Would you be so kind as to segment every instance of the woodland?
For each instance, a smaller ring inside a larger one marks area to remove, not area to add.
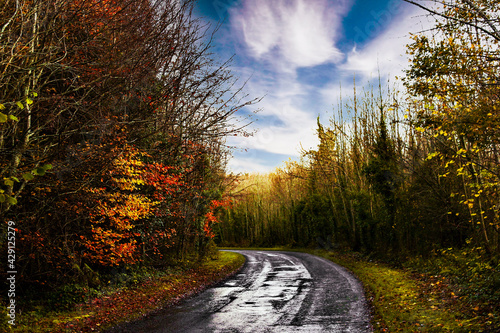
[[[225,167],[230,152],[225,143],[227,135],[248,135],[243,129],[248,122],[234,118],[236,110],[255,103],[242,93],[243,84],[237,83],[229,68],[230,61],[220,63],[211,53],[211,41],[214,28],[204,24],[192,15],[194,1],[148,0],[5,0],[0,5],[0,168],[2,180],[0,186],[0,214],[2,218],[2,262],[7,263],[7,230],[15,229],[15,257],[8,257],[17,272],[16,281],[18,295],[36,294],[40,296],[69,285],[79,289],[99,286],[103,275],[123,273],[131,267],[163,267],[193,256],[203,258],[214,246],[212,225],[218,221],[217,213],[230,203],[224,192],[226,186]],[[56,293],[54,297],[55,301],[65,298]]]
[[[224,212],[223,223],[216,225],[216,243],[226,246],[247,246],[264,247],[281,246],[355,252],[370,260],[380,260],[429,274],[448,276],[467,297],[483,300],[485,304],[498,304],[500,299],[499,241],[500,219],[500,30],[499,1],[448,1],[410,2],[425,9],[436,22],[432,29],[413,34],[407,52],[410,61],[404,78],[374,84],[369,88],[357,89],[355,81],[352,97],[340,101],[326,124],[318,118],[317,135],[320,143],[316,149],[304,150],[299,161],[290,160],[269,174],[240,174],[231,190],[235,204]]]
[[[379,82],[377,86],[357,92],[355,83],[352,99],[340,100],[327,126],[318,121],[317,133],[320,143],[316,150],[303,151],[301,162],[290,161],[270,174],[248,174],[240,176],[232,191],[236,203],[226,214],[218,235],[221,243],[270,246],[275,244],[297,246],[347,247],[353,250],[390,256],[426,254],[434,250],[471,244],[481,248],[488,258],[499,253],[499,197],[500,155],[499,96],[500,92],[499,61],[500,26],[497,1],[459,1],[446,3],[439,15],[435,13],[436,25],[431,31],[413,35],[413,41],[408,47],[410,63],[402,82],[404,92],[400,91],[396,83]]]
[[[500,302],[499,250],[500,193],[500,21],[498,0],[449,0],[430,2],[440,6],[425,7],[436,22],[432,30],[414,34],[407,51],[410,61],[404,78],[353,91],[353,97],[340,101],[327,125],[318,120],[317,135],[320,143],[317,149],[303,151],[301,161],[289,161],[269,174],[229,174],[226,167],[232,151],[226,144],[227,136],[247,136],[247,120],[234,117],[237,110],[256,104],[260,100],[244,95],[244,87],[230,72],[231,61],[218,61],[210,51],[214,30],[193,16],[194,1],[154,0],[5,0],[0,5],[0,201],[2,262],[8,262],[8,228],[15,225],[15,262],[17,291],[27,308],[32,297],[44,298],[48,307],[61,308],[81,299],[88,290],[139,269],[166,269],[192,260],[200,262],[210,257],[217,246],[306,247],[350,252],[399,265],[409,262],[442,272],[452,266],[474,278],[476,294],[486,295],[486,301]]]
[[[327,126],[318,119],[317,133],[320,143],[317,149],[303,151],[300,162],[290,160],[269,174],[245,174],[238,177],[231,191],[235,204],[225,212],[224,223],[217,226],[217,239],[221,244],[268,246],[273,245],[343,247],[387,257],[427,254],[431,251],[470,244],[483,250],[486,258],[499,254],[500,106],[499,50],[500,30],[497,1],[458,1],[447,3],[436,18],[436,25],[431,31],[414,34],[408,49],[410,64],[402,81],[403,91],[394,83],[379,81],[377,86],[357,91],[355,83],[352,99],[340,100]]]

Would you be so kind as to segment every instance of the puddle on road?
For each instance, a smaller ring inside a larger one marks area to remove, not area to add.
[[[231,294],[237,294],[237,298],[227,304],[211,315],[209,327],[213,329],[224,327],[230,330],[234,329],[240,332],[248,332],[259,331],[264,327],[269,327],[284,320],[290,322],[300,308],[303,300],[311,284],[312,279],[308,271],[301,262],[294,263],[283,255],[274,254],[270,255],[264,254],[260,263],[262,267],[261,273],[257,276],[252,285],[243,290],[236,290],[234,286],[239,282],[235,281],[224,284],[223,288],[213,288],[213,298],[226,297]],[[278,261],[272,258],[272,265],[268,257],[279,257]],[[257,263],[253,259],[251,263]]]
[[[294,271],[298,269],[297,267],[293,266],[279,266],[281,267],[277,267],[273,270],[278,272],[281,271]]]

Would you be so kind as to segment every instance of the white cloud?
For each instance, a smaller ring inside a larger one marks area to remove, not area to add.
[[[228,166],[229,170],[234,173],[256,172],[265,173],[269,171],[273,167],[269,167],[267,161],[257,159],[253,157],[244,158],[240,157],[238,158],[233,158],[229,160]]]
[[[270,120],[263,119],[252,125],[257,130],[253,137],[245,138],[231,138],[230,145],[263,151],[268,153],[281,154],[289,156],[299,156],[301,147],[308,149],[317,145],[317,139],[315,135],[316,121],[315,116],[288,103],[279,103],[274,99],[270,99],[264,103],[263,108],[262,116],[269,116]]]
[[[244,62],[239,63],[238,72],[252,75],[245,90],[251,96],[266,96],[258,106],[262,110],[256,117],[261,119],[251,126],[259,131],[251,138],[231,137],[229,144],[243,149],[248,148],[251,152],[234,157],[229,164],[231,171],[252,171],[263,172],[271,170],[275,161],[270,162],[269,156],[276,154],[299,157],[301,148],[308,149],[317,147],[318,141],[316,134],[316,117],[321,113],[321,121],[327,125],[328,118],[339,103],[341,82],[344,104],[353,94],[353,74],[355,74],[359,97],[363,95],[363,89],[370,78],[377,79],[378,70],[384,78],[400,75],[406,65],[405,46],[409,41],[409,32],[421,31],[423,27],[416,25],[422,17],[413,18],[418,13],[413,7],[402,13],[393,13],[392,22],[385,31],[379,33],[361,48],[354,49],[344,58],[335,46],[341,18],[352,2],[348,0],[339,5],[340,1],[314,0],[242,0],[242,7],[231,10],[232,38],[240,38],[245,47],[242,58],[250,53]],[[297,69],[321,64],[330,64],[324,70],[331,70],[331,82],[326,84],[315,82],[310,85],[300,80]]]
[[[388,15],[394,15],[392,23],[383,31],[362,47],[354,47],[343,63],[337,65],[337,82],[332,81],[320,91],[325,104],[333,105],[336,109],[341,97],[344,104],[351,102],[354,95],[353,77],[356,77],[356,87],[358,97],[362,98],[366,90],[377,90],[379,72],[382,80],[382,86],[389,78],[392,88],[402,90],[401,81],[393,80],[394,76],[402,77],[408,64],[408,57],[406,53],[406,45],[411,42],[410,33],[416,33],[433,27],[433,21],[426,19],[425,13],[420,9],[414,6],[407,6],[398,15],[392,10]]]
[[[338,1],[335,8],[326,0],[244,0],[242,7],[232,13],[232,20],[233,28],[241,33],[247,46],[255,57],[260,59],[265,57],[283,65],[282,69],[313,66],[325,63],[339,61],[342,57],[342,53],[334,46],[337,29],[340,25],[340,15],[346,10],[347,6]]]
[[[385,31],[380,34],[361,49],[354,47],[352,51],[347,55],[347,61],[339,66],[340,70],[351,73],[359,73],[365,77],[374,76],[378,76],[378,71],[383,76],[401,76],[408,62],[406,51],[406,45],[411,42],[410,37],[410,32],[417,32],[424,29],[422,21],[422,10],[416,7],[408,7],[408,9],[398,16],[394,20]]]

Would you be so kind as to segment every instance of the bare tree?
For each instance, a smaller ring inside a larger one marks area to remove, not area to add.
[[[6,0],[0,9],[0,102],[2,109],[0,135],[0,175],[7,179],[0,194],[2,200],[2,212],[6,212],[20,195],[28,182],[35,176],[44,174],[52,165],[58,170],[70,168],[67,158],[68,148],[80,142],[97,142],[105,135],[112,135],[117,126],[125,128],[129,142],[137,142],[152,136],[176,138],[180,146],[187,140],[218,146],[228,134],[243,133],[243,126],[236,126],[232,120],[234,113],[243,106],[257,102],[242,95],[228,67],[230,62],[217,63],[210,52],[213,36],[208,27],[192,15],[193,1],[153,0],[92,1],[88,0]]]

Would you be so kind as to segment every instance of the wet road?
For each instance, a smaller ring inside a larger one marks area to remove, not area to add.
[[[181,332],[309,332],[372,332],[369,322],[369,315],[361,284],[345,269],[327,260],[306,253],[240,250],[235,252],[243,254],[247,259],[245,266],[238,274],[218,285],[205,291],[197,296],[189,299],[177,306],[160,312],[143,320],[129,325],[113,332],[166,332],[170,333]]]

